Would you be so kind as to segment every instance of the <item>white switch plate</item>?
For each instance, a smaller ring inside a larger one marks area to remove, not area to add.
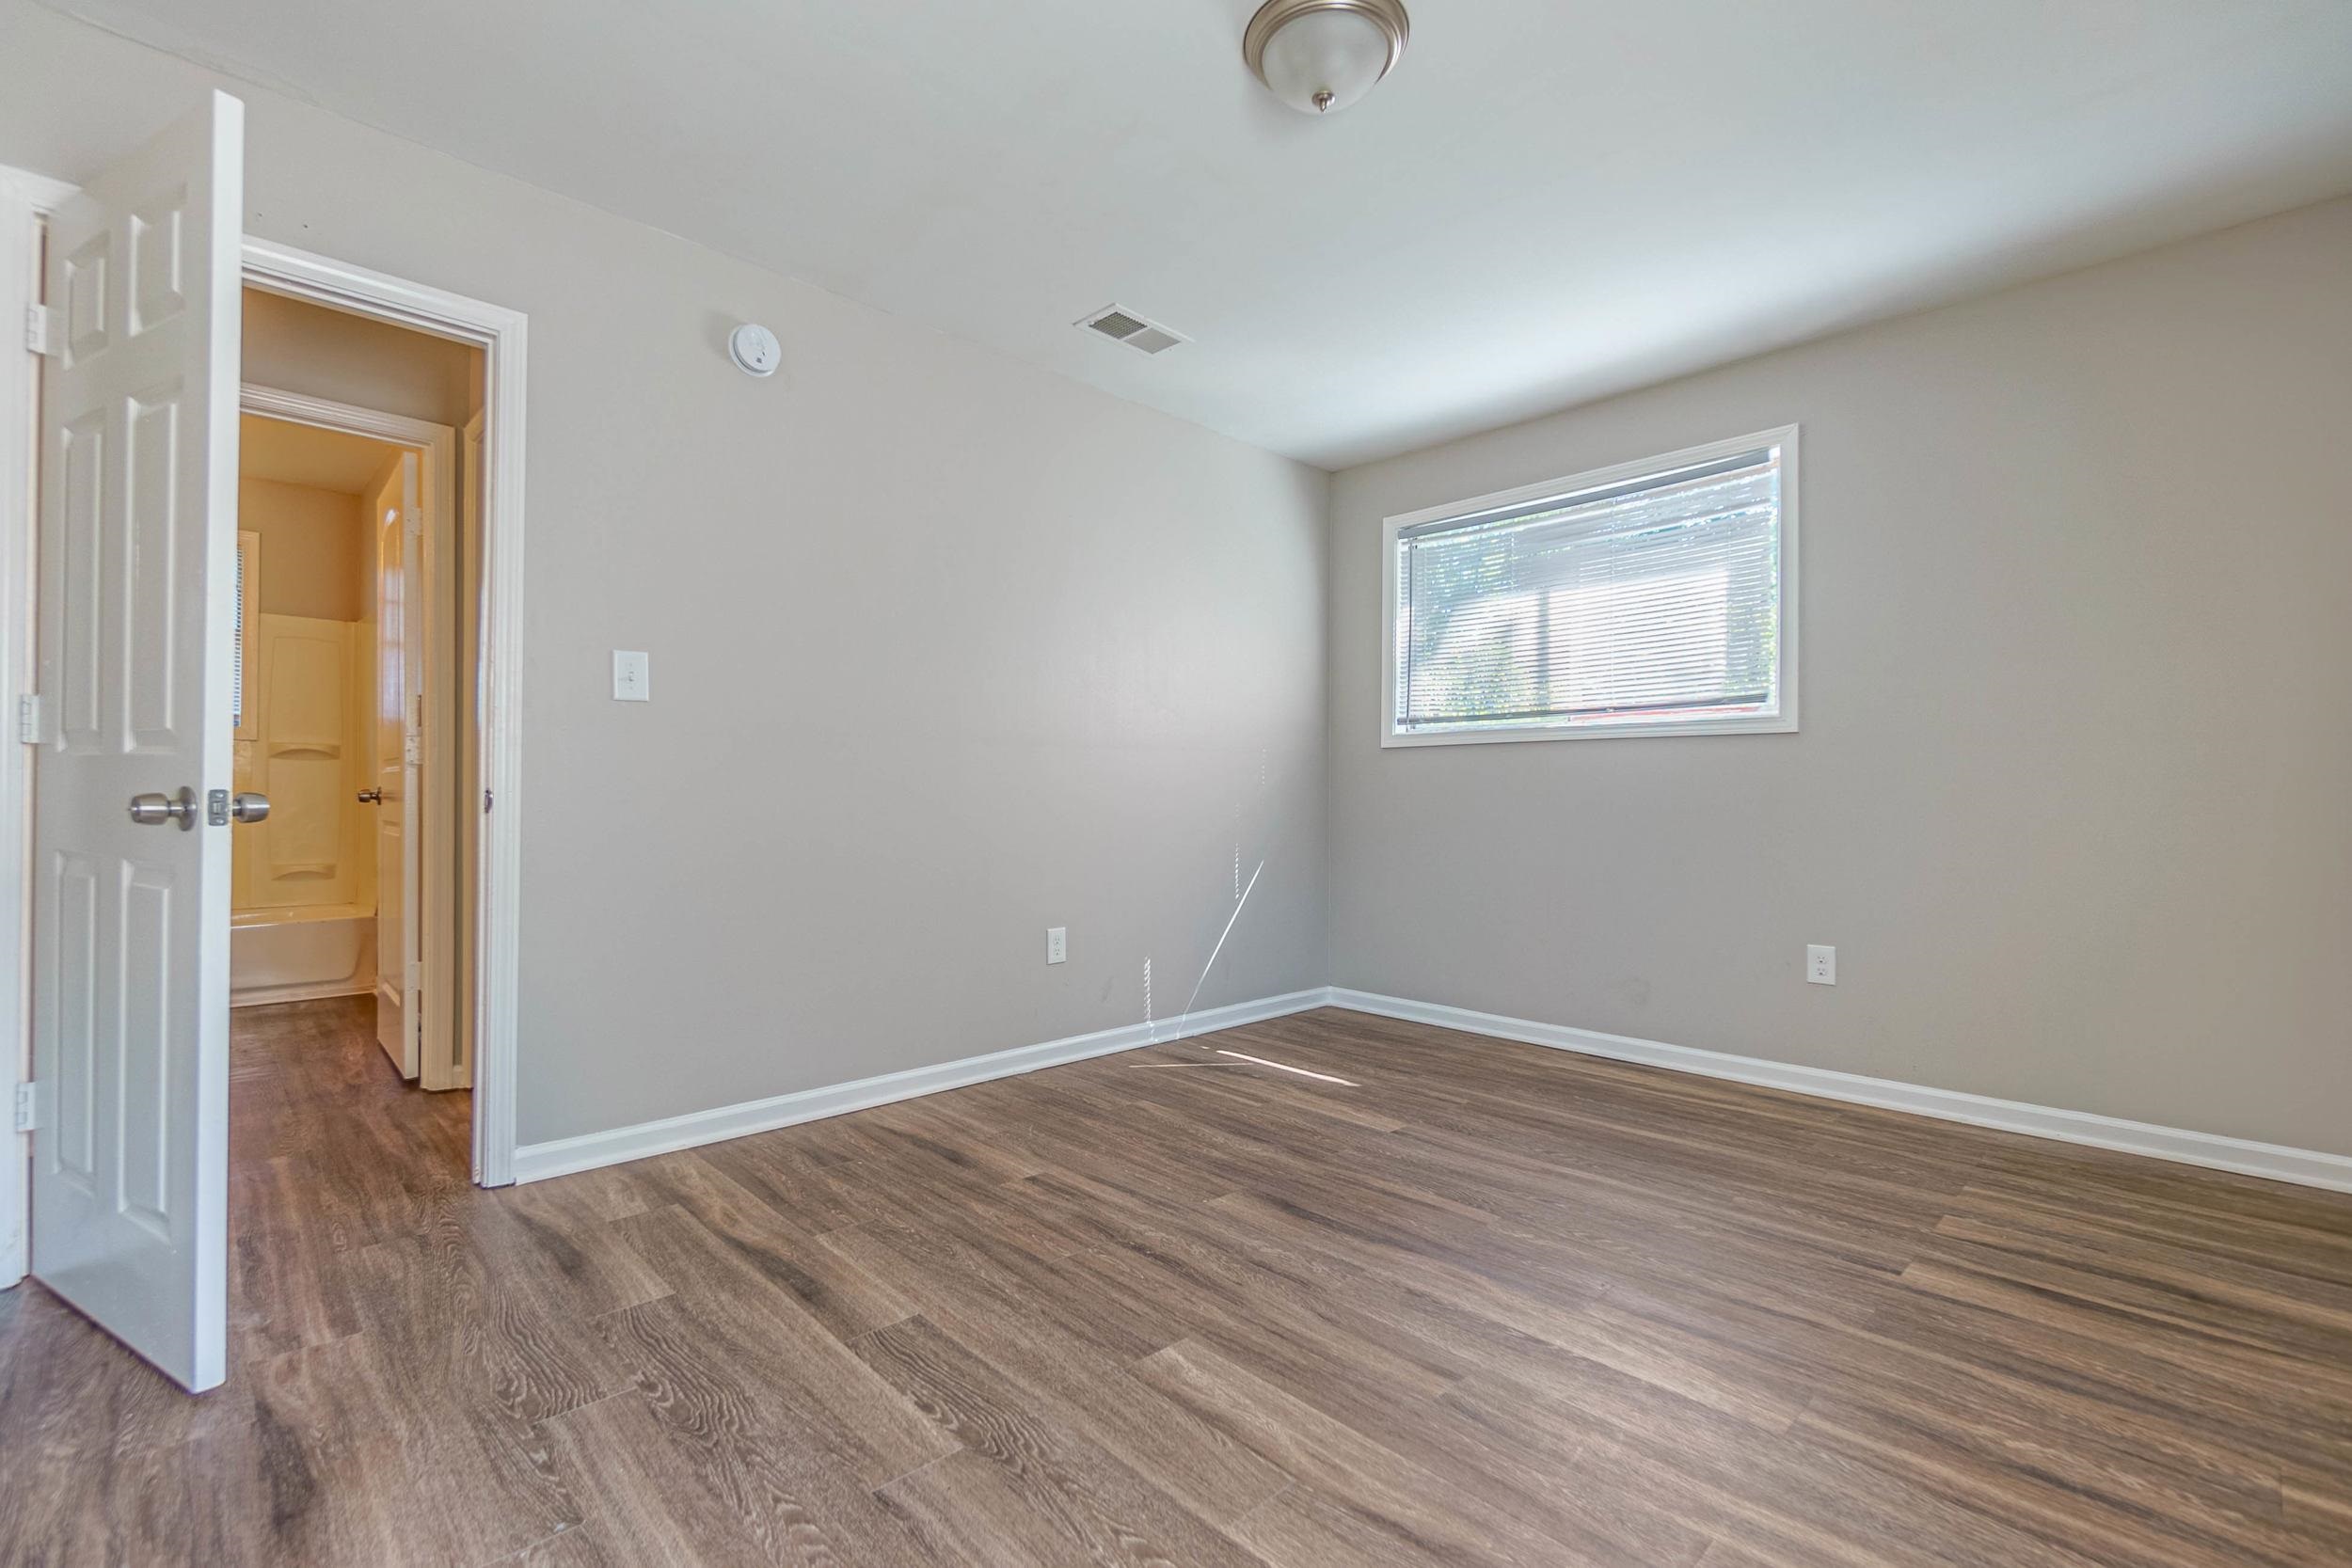
[[[1067,932],[1066,927],[1051,927],[1046,934],[1046,963],[1058,964],[1067,960]]]
[[[649,654],[642,651],[628,651],[614,649],[612,653],[612,696],[615,701],[650,701]]]
[[[1809,983],[1833,986],[1836,985],[1836,948],[1828,945],[1808,945],[1806,952],[1806,977]]]

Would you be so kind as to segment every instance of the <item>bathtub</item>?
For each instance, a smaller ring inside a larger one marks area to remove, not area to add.
[[[369,993],[374,990],[376,913],[373,909],[349,904],[236,911],[231,918],[231,1007],[240,1007],[323,997]]]

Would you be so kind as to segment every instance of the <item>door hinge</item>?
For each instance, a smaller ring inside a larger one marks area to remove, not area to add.
[[[26,744],[40,744],[44,738],[42,727],[42,703],[38,693],[20,694],[17,717],[17,732],[20,742]]]
[[[16,1132],[27,1132],[37,1130],[40,1124],[38,1083],[27,1081],[16,1085],[13,1104],[13,1128]]]
[[[56,335],[51,309],[43,305],[31,304],[26,307],[24,321],[24,345],[27,351],[36,355],[46,356],[54,352],[53,345]]]

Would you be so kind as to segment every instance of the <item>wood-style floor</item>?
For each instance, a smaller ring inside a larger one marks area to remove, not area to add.
[[[1059,1564],[1967,1565],[2352,1563],[2352,1199],[1327,1011],[497,1194],[465,1184],[463,1098],[421,1096],[391,1079],[358,1005],[315,1004],[241,1015],[235,1088],[231,1381],[188,1400],[34,1285],[0,1295],[0,1558],[10,1563]],[[1344,1087],[1232,1061],[1218,1045],[1355,1081]]]

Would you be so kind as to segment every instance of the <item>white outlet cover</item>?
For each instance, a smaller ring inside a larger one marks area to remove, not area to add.
[[[1052,927],[1047,931],[1046,960],[1047,964],[1058,964],[1067,960],[1067,927]]]
[[[1809,983],[1835,986],[1836,982],[1836,950],[1834,946],[1814,944],[1806,948],[1806,977]]]

